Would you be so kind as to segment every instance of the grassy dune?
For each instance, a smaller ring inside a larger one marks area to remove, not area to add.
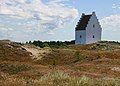
[[[66,47],[68,48],[61,48],[57,49],[53,48],[41,48],[41,50],[50,49],[51,52],[47,53],[46,51],[41,59],[36,60],[32,59],[31,54],[31,53],[26,50],[26,49],[22,47],[22,44],[17,43],[9,41],[0,41],[0,86],[120,86],[120,44],[117,42],[101,42],[93,44],[83,45],[70,45]]]

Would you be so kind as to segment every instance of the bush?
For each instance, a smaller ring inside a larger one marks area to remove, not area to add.
[[[50,46],[46,43],[44,43],[40,46],[41,48],[48,47]]]
[[[80,52],[81,51],[76,51],[75,54],[75,60],[73,62],[75,63],[79,61],[81,61]]]

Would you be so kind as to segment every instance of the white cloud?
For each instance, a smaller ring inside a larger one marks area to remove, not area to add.
[[[62,0],[55,0],[48,2],[48,4],[47,5],[42,2],[42,0],[32,0],[32,1],[28,3],[29,2],[26,2],[30,0],[5,0],[1,7],[1,13],[4,14],[8,14],[14,16],[18,16],[22,18],[29,18],[33,17],[34,18],[38,17],[39,19],[43,19],[43,20],[46,18],[43,17],[47,17],[48,19],[52,17],[56,17],[58,16],[62,18],[66,18],[69,17],[73,19],[77,18],[78,14],[78,11],[74,8],[67,7],[60,4],[64,1]]]
[[[15,18],[28,18],[33,17],[31,15],[19,8],[13,7],[9,6],[11,7],[7,6],[9,7],[6,6],[5,7],[1,7],[1,14],[8,15]]]
[[[10,30],[10,28],[15,28],[12,32],[12,30],[8,33],[7,31],[7,34],[11,35],[12,38],[16,37],[16,40],[18,36],[18,38],[18,39],[23,37],[20,37],[19,36],[19,35],[26,36],[22,38],[24,38],[27,36],[27,37],[39,35],[40,37],[40,33],[50,34],[54,34],[53,29],[62,28],[66,22],[74,21],[78,16],[78,10],[73,7],[71,7],[68,5],[66,5],[66,2],[70,1],[68,0],[50,0],[45,3],[43,3],[43,0],[0,0],[1,7],[0,14],[3,14],[2,17],[5,16],[4,19],[7,18],[9,19],[7,20],[0,20],[1,23],[5,25],[1,25],[9,28],[5,29],[5,28],[0,29],[3,31],[8,30]],[[24,22],[21,22],[22,21]]]
[[[118,1],[118,3],[113,4],[112,8],[115,9],[120,9],[120,1]]]
[[[103,18],[102,20],[101,18],[101,24],[103,28],[103,29],[107,30],[116,31],[120,30],[120,15],[111,15],[111,16]]]
[[[113,4],[112,8],[115,9],[117,8],[116,4]]]
[[[8,28],[0,27],[0,31],[13,31],[15,29],[11,28]]]

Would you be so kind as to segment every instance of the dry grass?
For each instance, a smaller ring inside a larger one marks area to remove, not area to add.
[[[78,50],[113,50],[120,49],[120,43],[112,41],[99,41],[101,42],[91,44],[83,45],[85,44],[79,45],[69,45],[68,48]]]
[[[120,75],[119,71],[115,71],[110,69],[117,67],[118,69],[120,66],[120,50],[111,50],[113,51],[106,50],[102,51],[90,50],[91,51],[87,50],[80,50],[64,49],[54,49],[52,52],[40,60],[36,61],[37,64],[45,65],[48,66],[46,65],[58,66],[56,67],[61,66],[66,70],[68,69],[72,70],[73,73],[74,71],[73,75],[79,75],[84,74],[88,76],[101,77],[105,76],[110,77],[120,77]]]
[[[72,64],[78,62],[84,62],[82,63],[88,62],[92,62],[96,61],[94,62],[99,61],[99,63],[102,58],[104,63],[105,60],[107,60],[106,62],[108,61],[109,63],[106,64],[111,64],[113,63],[114,65],[117,64],[115,65],[120,65],[120,63],[118,63],[120,60],[120,56],[119,58],[120,54],[120,50],[116,50],[108,51],[110,50],[106,51],[101,51],[91,50],[93,51],[85,50],[79,50],[63,49],[54,49],[51,53],[47,55],[43,58],[42,59],[37,61],[36,63],[45,64],[43,65],[48,64],[53,65],[51,64],[63,65]],[[112,61],[113,59],[113,61],[114,62],[109,62]],[[102,61],[101,62],[102,64]]]
[[[63,71],[56,70],[56,71],[49,72],[40,78],[38,79],[28,79],[28,80],[21,78],[19,78],[7,75],[3,73],[1,73],[0,78],[1,76],[0,81],[0,86],[119,86],[120,84],[120,80],[118,79],[119,80],[111,79],[104,79],[90,78],[85,76],[79,77],[70,76],[68,73],[66,73]]]
[[[30,55],[32,54],[26,50],[24,48],[23,49],[19,43],[17,43],[9,41],[4,41],[0,40],[0,60],[5,61],[31,61]]]
[[[51,49],[51,53],[45,53],[43,57],[39,60],[32,60],[31,57],[31,53],[30,53],[26,50],[19,44],[14,42],[6,41],[0,41],[0,86],[120,86],[120,57],[119,42],[118,44],[114,43],[105,44],[105,43],[100,44],[80,45],[74,45],[68,46],[68,48],[67,49],[63,48],[57,49]]]
[[[30,64],[22,63],[14,63],[16,62],[12,63],[6,62],[1,62],[0,65],[0,71],[11,74],[17,74],[23,71],[27,71],[32,69],[32,66]]]

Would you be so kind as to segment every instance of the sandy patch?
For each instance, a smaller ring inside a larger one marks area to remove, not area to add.
[[[27,51],[32,53],[32,58],[35,60],[39,60],[40,59],[51,52],[51,49],[49,48],[41,48],[33,46],[25,45],[22,47],[25,48]]]

